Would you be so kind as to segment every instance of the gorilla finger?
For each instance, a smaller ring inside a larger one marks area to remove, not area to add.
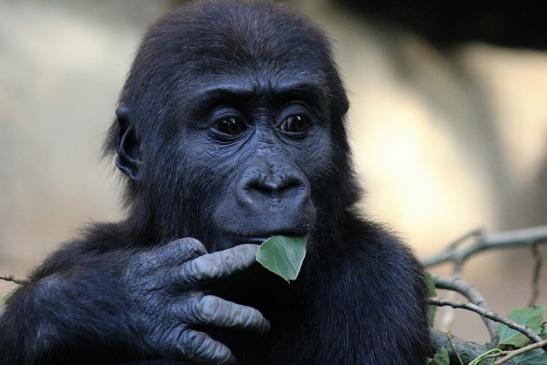
[[[228,347],[208,336],[206,333],[189,329],[185,329],[177,339],[177,343],[174,346],[177,352],[176,357],[180,356],[184,359],[201,363],[213,364],[217,365],[230,364],[234,363],[236,359]]]
[[[264,333],[270,330],[270,325],[269,321],[265,319],[261,312],[251,307],[237,304],[212,295],[206,295],[195,301],[193,307],[189,323],[196,325],[206,325],[218,327],[242,329]]]
[[[160,265],[170,265],[181,264],[187,261],[206,254],[207,252],[203,244],[199,240],[189,237],[178,239],[156,249],[156,259]]]
[[[254,244],[244,244],[229,249],[204,255],[187,262],[183,265],[180,274],[179,272],[180,279],[192,284],[203,283],[209,282],[218,279],[229,276],[229,275],[243,270],[249,267],[255,263],[255,258],[257,250],[259,246]]]

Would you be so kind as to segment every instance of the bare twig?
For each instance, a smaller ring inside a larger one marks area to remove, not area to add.
[[[490,312],[485,299],[479,291],[471,285],[465,282],[464,280],[457,276],[451,277],[443,277],[435,275],[432,275],[435,283],[435,286],[440,289],[455,291],[461,294],[465,297],[472,303],[486,312]],[[496,346],[499,337],[495,322],[483,316],[481,317],[488,331],[490,338],[490,346]]]
[[[524,347],[511,351],[506,351],[502,352],[502,355],[506,355],[505,356],[497,360],[494,364],[495,365],[500,365],[507,362],[514,357],[529,351],[547,346],[547,340],[543,340],[543,341],[530,344]]]
[[[29,282],[27,280],[17,279],[12,275],[0,275],[0,280],[6,281],[8,282],[12,282],[19,285],[23,285]]]
[[[472,303],[454,302],[447,301],[439,298],[427,298],[427,303],[430,304],[440,306],[450,306],[454,308],[464,309],[472,311],[482,316],[503,324],[521,333],[527,337],[533,342],[543,342],[542,338],[533,331],[526,326],[517,323],[502,317],[491,311],[488,311]]]
[[[447,246],[447,250],[451,250],[453,251],[457,249],[458,247],[469,239],[479,237],[483,235],[484,233],[484,229],[482,228],[477,228],[463,234],[463,235],[452,242]]]
[[[448,245],[445,252],[450,252],[454,253],[463,244],[471,239],[475,239],[476,240],[480,238],[484,234],[484,230],[481,228],[477,228],[466,233]],[[459,275],[463,268],[463,260],[453,260],[453,275]]]
[[[453,263],[456,267],[460,267],[470,257],[481,252],[493,249],[502,249],[516,247],[528,246],[537,243],[547,243],[547,226],[535,227],[498,233],[481,233],[477,230],[471,232],[462,237],[466,239],[473,237],[477,240],[474,243],[459,249],[462,239],[460,239],[441,252],[422,261],[423,265],[428,268],[444,263],[449,262]]]
[[[451,328],[455,318],[455,312],[454,308],[450,307],[446,307],[438,317],[438,325],[441,330],[445,331],[449,331]],[[448,245],[446,250],[453,252],[457,249],[464,243],[470,239],[478,237],[483,234],[483,229],[474,229],[458,238]],[[455,263],[453,266],[453,276],[459,276],[463,268],[461,263]],[[456,291],[449,291],[447,295],[447,300],[455,300]],[[494,340],[492,338],[492,343]]]
[[[541,274],[541,270],[543,262],[543,259],[537,242],[532,245],[532,254],[534,258],[534,266],[532,278],[532,293],[528,305],[531,307],[535,305],[539,294],[539,283]]]

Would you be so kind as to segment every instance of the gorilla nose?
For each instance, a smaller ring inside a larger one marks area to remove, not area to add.
[[[246,178],[241,179],[240,183],[237,189],[237,198],[240,203],[250,209],[259,212],[266,208],[271,212],[275,212],[287,210],[297,213],[310,201],[310,190],[305,178],[293,173],[274,173],[266,174],[258,172]]]

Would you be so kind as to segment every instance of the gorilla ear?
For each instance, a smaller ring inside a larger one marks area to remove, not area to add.
[[[135,181],[140,179],[141,175],[142,155],[140,147],[140,143],[130,119],[130,109],[122,104],[116,111],[117,120],[119,133],[117,143],[117,154],[116,165],[121,171],[131,179]]]

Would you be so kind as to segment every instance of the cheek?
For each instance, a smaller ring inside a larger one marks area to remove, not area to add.
[[[181,192],[181,196],[185,201],[198,202],[194,204],[201,206],[199,210],[206,213],[201,214],[203,217],[211,213],[226,192],[236,172],[238,164],[220,157],[219,150],[209,145],[195,141],[197,143],[188,143],[175,157],[178,162],[175,171],[176,188]]]
[[[315,134],[303,148],[295,148],[293,154],[295,157],[295,162],[312,184],[313,187],[315,181],[323,179],[329,175],[335,165],[334,162],[334,151],[329,133],[326,131],[319,135]]]

